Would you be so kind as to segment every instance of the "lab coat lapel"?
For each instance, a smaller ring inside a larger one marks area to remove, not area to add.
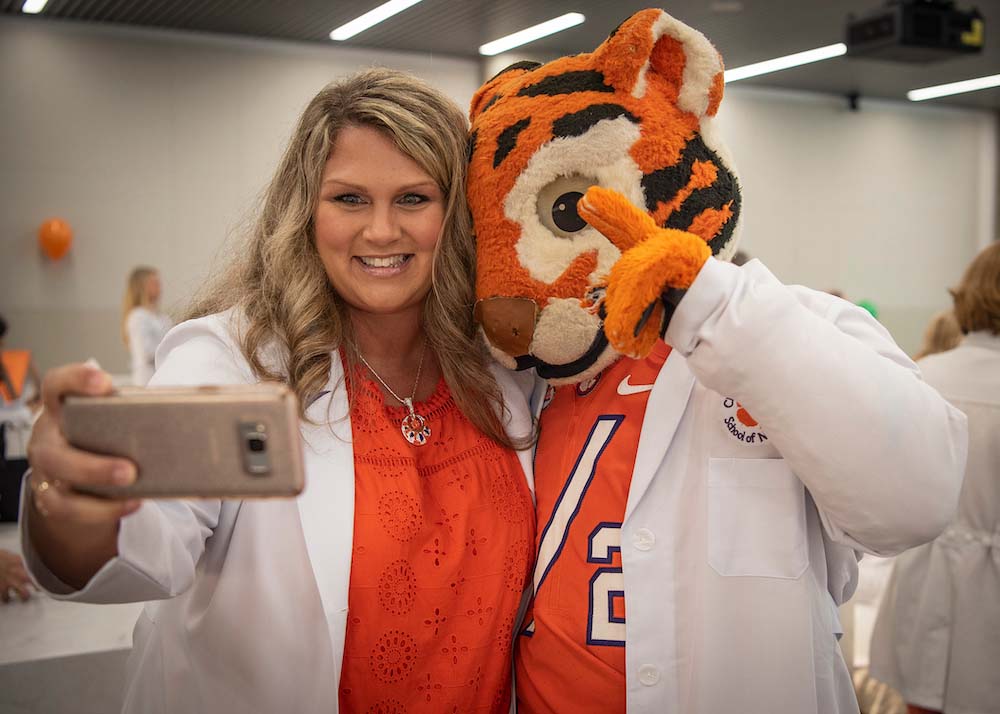
[[[643,497],[666,454],[688,403],[695,380],[683,356],[676,352],[671,352],[656,380],[648,400],[640,436],[634,470],[628,496],[625,517],[626,521]]]
[[[533,378],[520,373],[514,373],[494,363],[491,368],[503,394],[508,413],[503,421],[508,434],[515,437],[526,436],[532,432],[533,417],[530,405],[532,392],[538,386]],[[533,448],[530,447],[517,452],[528,486],[534,498],[533,463]]]
[[[303,422],[301,429],[304,441],[306,472],[305,490],[297,501],[308,554],[326,616],[330,624],[335,646],[343,637],[336,627],[346,615],[353,540],[354,489],[353,448],[348,402],[339,355],[334,353],[330,376],[324,392],[305,410],[311,423]]]

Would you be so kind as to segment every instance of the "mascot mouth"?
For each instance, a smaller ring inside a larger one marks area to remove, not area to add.
[[[597,331],[593,341],[586,351],[578,358],[568,363],[562,364],[550,364],[530,355],[524,355],[516,357],[516,371],[535,368],[537,375],[543,379],[565,379],[576,375],[584,371],[594,364],[609,345],[603,329]]]

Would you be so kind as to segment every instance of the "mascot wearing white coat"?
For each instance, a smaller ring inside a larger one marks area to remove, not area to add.
[[[917,369],[869,313],[833,296],[780,283],[758,260],[739,267],[726,261],[735,250],[741,207],[739,180],[712,122],[723,94],[723,67],[718,53],[702,35],[659,10],[645,10],[628,19],[595,51],[546,63],[518,63],[487,82],[472,99],[469,191],[478,243],[476,314],[496,359],[527,376],[540,429],[534,464],[539,526],[533,602],[517,636],[516,674],[519,712],[842,714],[859,710],[839,647],[838,607],[852,595],[862,552],[889,555],[936,537],[953,515],[964,469],[967,442],[965,418],[922,381]]]

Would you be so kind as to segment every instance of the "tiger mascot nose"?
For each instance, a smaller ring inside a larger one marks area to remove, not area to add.
[[[479,322],[492,345],[512,357],[524,356],[528,354],[534,331],[537,318],[537,305],[533,300],[526,298],[491,297],[479,300],[475,303],[474,318]]]

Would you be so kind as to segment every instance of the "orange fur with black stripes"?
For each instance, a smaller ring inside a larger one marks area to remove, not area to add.
[[[718,53],[701,34],[659,10],[643,10],[627,20],[594,52],[561,58],[548,64],[517,63],[478,89],[471,106],[469,193],[477,237],[477,313],[495,356],[510,367],[531,368],[555,384],[585,380],[622,355],[644,356],[665,331],[674,307],[710,256],[725,260],[735,251],[740,205],[739,183],[712,124],[723,94],[723,67]]]

